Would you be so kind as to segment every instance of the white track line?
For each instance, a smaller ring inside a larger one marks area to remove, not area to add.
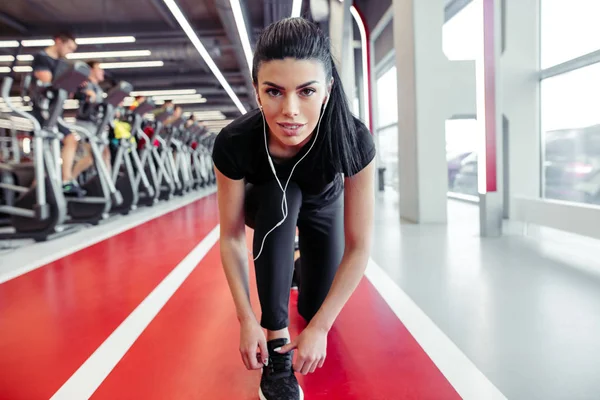
[[[0,284],[22,275],[109,238],[192,203],[215,192],[216,188],[208,188],[184,197],[174,199],[146,208],[140,209],[129,215],[121,217],[115,216],[113,220],[108,221],[104,224],[87,228],[60,238],[24,246],[5,255],[1,256],[0,269]]]
[[[192,251],[140,304],[102,344],[71,377],[53,396],[51,400],[77,400],[90,398],[158,313],[183,283],[218,240],[220,230],[218,224]]]
[[[464,400],[506,400],[506,398],[487,378],[409,297],[371,258],[367,267],[365,275],[377,290],[403,324],[442,373]]]

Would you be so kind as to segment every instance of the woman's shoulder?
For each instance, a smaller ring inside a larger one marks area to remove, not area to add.
[[[216,138],[213,149],[212,154],[214,164],[223,174],[232,179],[242,179],[245,175],[248,160],[252,157],[254,149],[255,143],[262,143],[255,138],[259,131],[262,133],[262,117],[259,110],[252,110],[234,120],[220,131]]]
[[[363,121],[355,116],[353,116],[356,132],[357,143],[359,147],[366,150],[369,154],[375,150],[375,146],[372,133]]]
[[[239,116],[222,129],[219,135],[230,140],[241,140],[248,139],[259,130],[262,125],[262,117],[259,109],[255,109],[250,111],[243,115]]]
[[[348,154],[350,159],[346,169],[343,171],[346,176],[352,176],[356,174],[366,167],[374,158],[376,153],[376,148],[372,133],[364,122],[355,116],[353,116],[355,128],[355,137],[351,146],[355,149]]]

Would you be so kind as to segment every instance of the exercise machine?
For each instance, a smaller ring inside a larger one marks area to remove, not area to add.
[[[113,174],[112,178],[117,188],[123,194],[123,203],[118,206],[113,206],[111,212],[117,212],[121,214],[127,214],[136,208],[142,197],[145,205],[152,205],[155,203],[154,188],[149,179],[137,150],[137,143],[133,141],[136,130],[140,129],[144,114],[150,111],[154,108],[154,103],[150,101],[146,101],[137,106],[133,111],[123,116],[123,118],[129,125],[131,129],[128,136],[119,138],[117,150],[113,160]]]
[[[9,204],[0,206],[0,212],[11,216],[10,221],[13,231],[1,234],[0,239],[21,239],[30,238],[36,241],[45,241],[74,231],[74,227],[63,226],[67,218],[66,209],[66,202],[62,189],[62,179],[60,173],[60,142],[62,136],[57,129],[58,120],[63,112],[63,105],[69,94],[74,92],[88,77],[90,69],[85,63],[78,61],[57,76],[49,86],[36,81],[28,88],[31,101],[39,110],[43,121],[41,124],[32,114],[17,109],[10,100],[10,92],[14,79],[10,76],[4,78],[1,93],[6,105],[10,110],[9,118],[19,117],[31,125],[33,163],[22,164],[14,163],[0,163],[0,169],[3,177],[0,186],[6,194],[21,194],[13,203],[14,197],[6,196]]]
[[[101,122],[97,125],[95,132],[91,132],[87,129],[76,124],[70,125],[60,121],[72,131],[76,132],[89,144],[94,162],[95,174],[81,186],[88,194],[80,198],[76,197],[67,197],[67,207],[71,223],[88,223],[95,225],[107,218],[112,207],[119,207],[123,202],[123,195],[118,191],[102,155],[102,149],[109,144],[106,133],[109,123],[113,120],[117,106],[132,90],[132,86],[126,82],[121,82],[109,91],[103,103],[97,105],[94,111],[96,119]]]

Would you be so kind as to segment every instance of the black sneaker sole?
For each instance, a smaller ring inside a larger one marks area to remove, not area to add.
[[[263,394],[262,390],[259,386],[259,396],[260,400],[268,400]],[[302,389],[299,385],[299,392],[300,396],[299,400],[304,400],[304,394]]]

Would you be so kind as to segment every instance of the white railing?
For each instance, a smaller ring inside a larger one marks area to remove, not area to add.
[[[514,208],[513,219],[523,222],[556,229],[589,237],[600,239],[600,206],[539,198],[531,198],[518,196],[514,198]]]

